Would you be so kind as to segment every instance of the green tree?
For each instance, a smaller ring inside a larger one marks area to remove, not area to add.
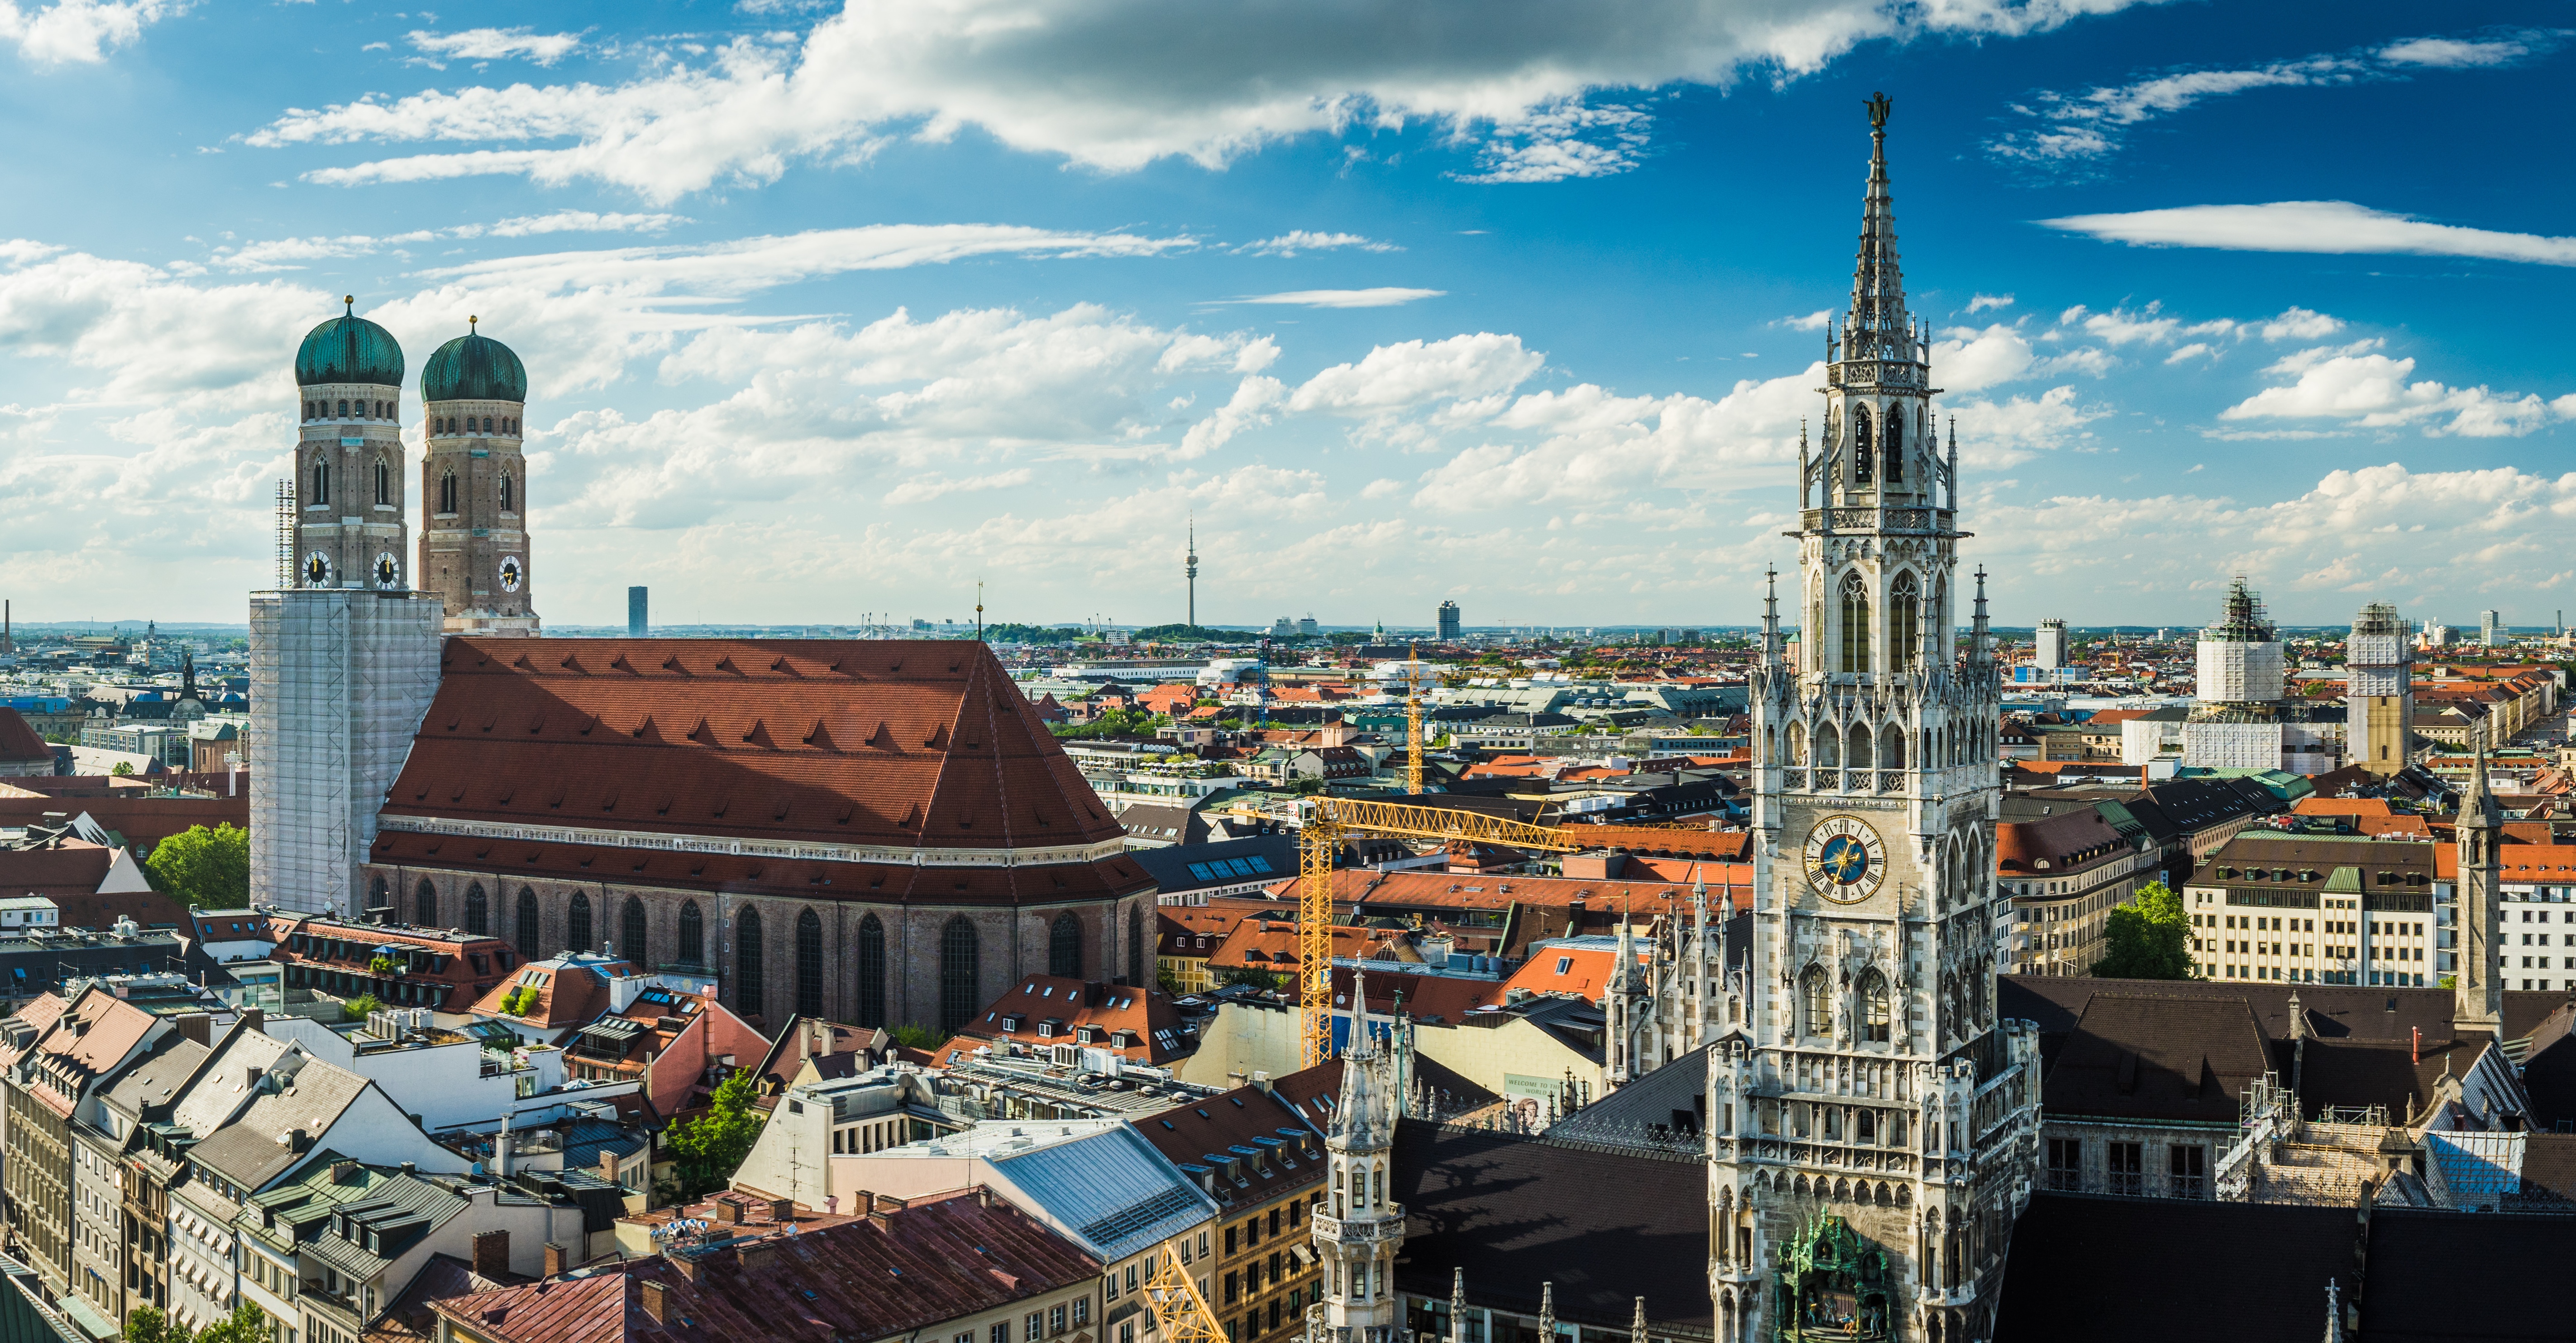
[[[260,1308],[248,1302],[243,1302],[227,1317],[209,1325],[197,1335],[195,1343],[267,1343],[269,1336],[267,1320]]]
[[[683,1198],[692,1198],[722,1188],[747,1156],[758,1137],[765,1119],[752,1103],[755,1092],[754,1077],[747,1071],[738,1071],[716,1088],[708,1110],[697,1118],[674,1124],[664,1142],[677,1164]]]
[[[918,1023],[907,1023],[889,1029],[889,1038],[896,1046],[928,1052],[936,1050],[948,1040],[948,1035]]]
[[[382,1000],[370,993],[366,993],[344,1001],[342,1007],[345,1021],[364,1022],[372,1012],[384,1010],[385,1006]]]
[[[226,823],[212,828],[199,825],[163,840],[153,849],[145,867],[154,888],[184,901],[193,908],[244,908],[249,902],[249,858],[247,830]]]
[[[2160,880],[2143,886],[2133,900],[2110,911],[2106,920],[2106,955],[2090,969],[2095,977],[2177,980],[2195,978],[2188,920],[2180,897]]]
[[[192,1333],[184,1326],[172,1321],[155,1307],[141,1306],[132,1311],[119,1337],[127,1343],[192,1343]]]
[[[131,762],[121,761],[114,765],[110,772],[112,776],[124,777],[134,775],[136,771]]]

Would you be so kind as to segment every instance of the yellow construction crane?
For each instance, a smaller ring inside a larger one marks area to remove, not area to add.
[[[1310,801],[1300,834],[1299,982],[1301,1066],[1316,1065],[1331,1057],[1333,882],[1334,859],[1344,838],[1357,835],[1494,844],[1515,848],[1571,853],[1593,846],[1580,834],[1584,827],[1563,828],[1533,824],[1448,806],[1326,796]],[[1259,816],[1248,809],[1235,814]]]
[[[1206,1300],[1183,1267],[1177,1241],[1165,1241],[1156,1266],[1146,1282],[1145,1291],[1164,1343],[1231,1343]]]

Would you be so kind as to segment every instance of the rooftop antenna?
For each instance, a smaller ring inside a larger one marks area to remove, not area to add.
[[[984,584],[980,579],[977,584],[977,601],[974,608],[976,637],[979,642],[983,639],[983,618],[984,606],[982,599]]]

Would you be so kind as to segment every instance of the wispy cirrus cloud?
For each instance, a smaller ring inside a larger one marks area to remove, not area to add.
[[[2344,201],[2289,201],[2258,204],[2189,206],[2110,214],[2079,215],[2038,221],[2046,227],[2137,246],[2194,247],[2249,251],[2330,254],[2403,254],[2462,257],[2553,265],[2576,265],[2576,238],[2500,231],[2442,224]]]
[[[2246,66],[2177,68],[2121,85],[2098,86],[2076,93],[2043,90],[2010,109],[2027,123],[1989,138],[1984,147],[1993,158],[2057,172],[2088,173],[2124,148],[2134,128],[2179,113],[2208,100],[2274,88],[2320,88],[2405,78],[2423,71],[2501,68],[2556,52],[2569,35],[2559,30],[2497,30],[2471,38],[2424,37],[2373,48],[2312,55]]]
[[[1445,296],[1446,291],[1426,288],[1377,287],[1357,289],[1321,289],[1294,291],[1236,298],[1229,302],[1259,305],[1277,305],[1325,308],[1372,308],[1396,306],[1425,299]]]
[[[659,232],[690,221],[684,216],[665,213],[644,214],[566,210],[543,215],[507,218],[490,224],[466,224],[443,229],[410,231],[398,234],[321,236],[256,241],[216,248],[209,264],[233,272],[269,272],[302,269],[306,262],[385,253],[424,242],[488,237],[515,238],[566,232]]]
[[[429,57],[473,61],[524,59],[540,66],[551,66],[581,45],[581,35],[573,33],[540,34],[527,27],[503,29],[486,27],[446,33],[415,30],[406,35],[412,47]]]
[[[1395,244],[1351,233],[1293,230],[1271,238],[1245,244],[1232,249],[1236,254],[1290,257],[1302,252],[1347,249],[1374,252],[1393,252],[1404,250]]]

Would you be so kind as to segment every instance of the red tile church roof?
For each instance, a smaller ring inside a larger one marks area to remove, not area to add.
[[[440,687],[382,813],[399,833],[408,818],[893,849],[976,850],[1064,848],[1118,840],[1122,832],[988,649],[971,641],[576,640],[455,638],[446,641]],[[576,864],[590,875],[814,894],[829,878],[838,895],[887,877],[863,864],[606,848],[522,840],[496,842],[397,833],[378,861],[448,861],[462,853],[505,866]],[[1072,876],[1062,864],[1024,869],[982,897],[1055,898],[1094,893],[1054,888]],[[1099,861],[1095,882],[1133,890],[1147,879],[1132,862]],[[937,870],[916,894],[945,894],[952,876],[979,888],[988,874]],[[922,872],[903,863],[896,888]]]

